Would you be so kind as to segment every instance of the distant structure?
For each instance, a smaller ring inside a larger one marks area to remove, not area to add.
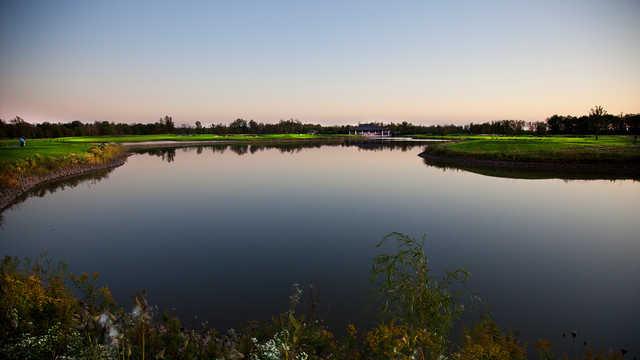
[[[353,135],[367,136],[376,137],[387,137],[391,136],[391,131],[387,130],[380,126],[372,123],[373,124],[359,124],[353,131]],[[352,135],[352,130],[349,130],[349,134]]]

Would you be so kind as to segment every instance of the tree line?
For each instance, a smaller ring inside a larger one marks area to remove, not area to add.
[[[165,116],[152,123],[116,123],[105,121],[86,123],[75,121],[64,123],[55,123],[47,122],[32,124],[17,116],[8,122],[0,118],[0,138],[13,138],[21,136],[32,138],[40,138],[74,136],[133,135],[164,134],[168,133],[181,134],[257,134],[302,133],[345,134],[357,127],[352,125],[323,126],[319,124],[303,123],[297,119],[282,120],[277,123],[264,123],[253,120],[237,119],[226,125],[221,123],[205,126],[198,120],[193,125],[187,124],[176,126],[171,116]],[[424,134],[433,135],[476,134],[497,134],[508,135],[531,134],[539,135],[560,134],[582,135],[587,134],[603,134],[640,135],[640,114],[609,114],[602,106],[595,106],[588,114],[580,116],[566,115],[552,115],[544,121],[528,122],[521,120],[502,120],[480,123],[472,123],[465,125],[417,125],[407,122],[383,124],[376,123],[396,135]]]

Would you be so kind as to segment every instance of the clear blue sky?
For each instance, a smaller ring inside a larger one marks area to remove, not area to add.
[[[602,103],[610,112],[640,112],[640,0],[584,1],[122,1],[5,1],[0,2],[0,117],[7,119],[19,115],[29,121],[99,120],[149,122],[169,113],[179,122],[227,122],[238,117],[270,122],[293,117],[304,121],[324,123],[355,123],[361,121],[409,121],[426,124],[507,119],[541,120],[554,113],[586,113],[591,106]]]

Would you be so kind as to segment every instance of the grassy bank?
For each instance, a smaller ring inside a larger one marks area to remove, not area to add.
[[[543,137],[529,136],[509,136],[467,135],[445,136],[439,137],[418,135],[414,138],[435,138],[453,140],[452,142],[430,145],[427,151],[432,154],[446,156],[458,156],[489,160],[537,162],[574,162],[625,161],[640,161],[640,142],[635,143],[633,137],[627,136],[601,136],[597,139],[593,136],[574,137],[560,136],[547,136]]]
[[[113,144],[108,145],[85,143],[64,143],[51,139],[35,139],[28,142],[26,147],[20,148],[16,140],[0,140],[0,188],[18,188],[26,179],[46,175],[67,168],[89,165],[96,165],[108,162],[122,154],[124,150],[121,146]]]

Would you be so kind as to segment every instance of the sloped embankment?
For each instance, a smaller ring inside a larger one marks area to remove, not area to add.
[[[13,204],[15,200],[33,188],[46,183],[86,174],[96,171],[120,166],[125,163],[128,154],[122,146],[113,144],[103,144],[92,147],[86,154],[72,154],[62,158],[52,159],[36,157],[5,165],[0,170],[0,212]]]

